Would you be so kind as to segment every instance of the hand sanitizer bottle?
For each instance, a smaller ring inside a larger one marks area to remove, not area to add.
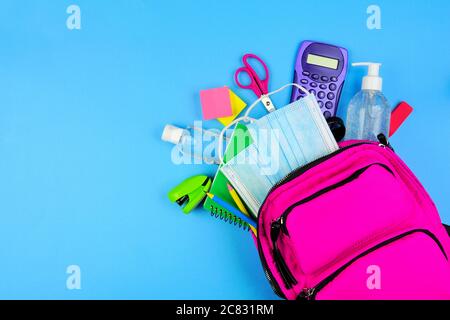
[[[379,69],[382,64],[376,63],[354,63],[353,66],[368,66],[368,75],[363,78],[362,85],[362,90],[357,93],[352,99],[349,104],[347,112],[346,127],[347,132],[344,140],[365,140],[378,141],[379,134],[383,134],[387,139],[389,132],[391,109],[386,98],[382,93],[382,79],[379,75]]]
[[[207,164],[220,164],[220,160],[217,151],[218,151],[219,133],[213,130],[205,130],[198,126],[195,125],[191,127],[181,128],[171,125],[165,125],[161,138],[164,141],[169,142],[177,146],[180,153],[188,157],[185,159],[191,161],[196,164],[206,163]],[[224,143],[223,151],[227,141],[225,138]]]

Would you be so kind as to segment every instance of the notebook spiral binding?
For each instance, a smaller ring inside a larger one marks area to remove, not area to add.
[[[242,228],[245,232],[246,231],[250,230],[250,225],[244,221],[240,218],[232,214],[227,211],[220,209],[217,208],[212,205],[211,204],[210,209],[211,216],[238,227],[238,228]]]

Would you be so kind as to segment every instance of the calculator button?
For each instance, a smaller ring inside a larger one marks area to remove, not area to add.
[[[325,92],[321,91],[318,93],[318,98],[321,99],[325,98]]]
[[[321,79],[322,81],[327,82],[328,82],[329,78],[326,76],[322,76]]]
[[[318,80],[319,79],[319,75],[315,74],[314,74],[310,77],[314,80]]]
[[[309,76],[310,74],[311,73],[307,71],[303,71],[302,74],[305,76]]]
[[[324,84],[321,84],[319,87],[321,88],[319,89],[326,90],[327,88],[328,87]]]
[[[338,78],[337,80],[337,77],[334,77],[334,76],[329,79],[332,80],[330,81],[337,82]]]
[[[315,88],[319,85],[315,82],[311,82],[310,85],[311,87]]]
[[[300,82],[303,84],[308,84],[308,80],[306,79],[302,79]]]
[[[327,109],[331,109],[333,107],[333,103],[329,101],[327,102],[326,102],[325,106]]]
[[[331,92],[329,92],[327,96],[327,97],[329,100],[333,100],[335,98],[335,94]]]
[[[327,119],[331,117],[331,113],[329,111],[325,111],[324,114],[325,118]]]
[[[323,109],[324,104],[323,101],[318,101],[318,103],[321,109],[322,107]]]
[[[329,85],[329,89],[332,91],[335,91],[337,88],[336,84],[332,83]]]
[[[316,91],[314,89],[310,89],[309,92],[314,95],[316,94]]]

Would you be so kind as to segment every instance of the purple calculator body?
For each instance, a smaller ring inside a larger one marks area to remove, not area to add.
[[[315,96],[326,119],[336,115],[337,108],[347,72],[348,54],[346,49],[327,44],[309,41],[303,41],[299,49],[295,65],[294,82],[302,86]],[[291,96],[291,102],[298,100],[305,95],[302,91],[294,87]]]

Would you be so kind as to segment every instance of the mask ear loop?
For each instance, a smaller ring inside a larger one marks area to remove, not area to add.
[[[218,146],[218,156],[221,164],[223,164],[223,144],[225,132],[234,125],[241,121],[248,123],[254,122],[256,119],[249,117],[250,112],[256,107],[258,103],[262,101],[262,99],[282,91],[288,87],[293,86],[304,92],[307,96],[312,94],[305,89],[305,88],[295,83],[288,83],[280,88],[271,92],[267,94],[263,95],[249,106],[244,116],[237,118],[228,125],[224,127],[220,133],[219,137]]]

